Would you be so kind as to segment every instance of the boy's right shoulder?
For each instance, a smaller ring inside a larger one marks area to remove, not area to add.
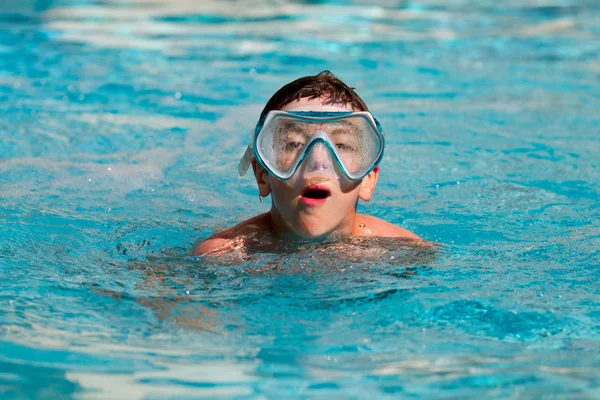
[[[244,247],[245,237],[249,234],[270,229],[270,214],[266,213],[254,217],[243,222],[231,228],[213,235],[201,242],[193,251],[193,255],[220,255]]]

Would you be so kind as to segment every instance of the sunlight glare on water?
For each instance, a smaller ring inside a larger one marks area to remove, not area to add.
[[[600,5],[593,0],[460,1],[286,1],[4,0],[0,6],[0,244],[0,391],[2,398],[169,398],[226,397],[273,398],[305,397],[342,398],[597,398],[600,390],[600,205]],[[197,240],[269,209],[260,203],[252,177],[237,177],[237,166],[262,107],[274,91],[289,81],[327,69],[355,88],[385,128],[387,145],[375,198],[359,209],[404,227],[439,246],[427,249],[388,239],[297,244],[214,260],[189,256]]]

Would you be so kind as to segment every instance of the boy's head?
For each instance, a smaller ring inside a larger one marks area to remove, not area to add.
[[[365,103],[352,89],[327,70],[317,75],[300,78],[284,86],[273,95],[262,111],[253,142],[255,156],[251,161],[261,197],[272,196],[271,218],[274,230],[289,232],[305,238],[315,238],[324,237],[332,233],[353,234],[358,199],[368,202],[376,185],[379,171],[378,164],[383,154],[384,139],[379,125],[370,114]]]
[[[266,104],[260,115],[261,120],[266,116],[269,111],[276,110],[281,110],[286,106],[302,98],[314,99],[317,98],[323,98],[325,104],[334,104],[347,106],[353,111],[368,111],[367,105],[354,90],[339,79],[329,71],[324,71],[316,75],[303,77],[295,80],[281,87],[270,99]]]

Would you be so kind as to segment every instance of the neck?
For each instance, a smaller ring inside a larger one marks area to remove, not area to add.
[[[288,235],[302,239],[325,239],[332,235],[352,236],[356,231],[355,222],[357,213],[354,211],[346,216],[339,224],[332,229],[322,233],[312,234],[310,229],[305,229],[295,228],[290,221],[286,221],[280,213],[275,207],[272,207],[269,213],[271,230],[276,233],[282,235]]]

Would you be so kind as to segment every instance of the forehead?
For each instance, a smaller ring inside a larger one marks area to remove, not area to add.
[[[280,109],[283,111],[326,111],[335,112],[344,111],[349,112],[355,111],[350,103],[340,103],[330,104],[328,103],[329,99],[321,97],[312,99],[306,98],[301,98],[285,105],[285,106]]]

